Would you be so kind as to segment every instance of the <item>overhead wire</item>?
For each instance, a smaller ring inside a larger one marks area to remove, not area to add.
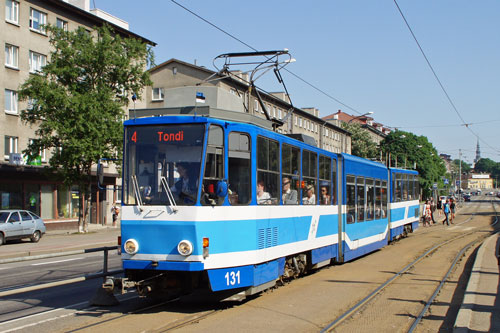
[[[470,128],[468,123],[464,119],[458,110],[448,93],[430,62],[423,49],[420,44],[407,20],[400,7],[396,0],[393,0],[398,10],[406,25],[418,47],[434,76],[435,78],[453,109],[462,122],[463,127],[464,126],[479,140],[495,151],[500,152],[500,150],[495,148],[490,145],[485,141],[476,133]]]
[[[172,2],[201,20],[215,28],[233,39],[246,46],[254,51],[259,51],[259,50],[245,42],[211,22],[174,0],[170,0]],[[286,68],[283,69],[293,76],[314,89],[331,99],[354,112],[360,115],[363,113],[359,111],[329,94],[296,74]]]

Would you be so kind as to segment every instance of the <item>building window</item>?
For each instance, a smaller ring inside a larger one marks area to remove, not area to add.
[[[57,18],[56,24],[57,28],[59,28],[65,31],[68,31],[68,22],[59,18]]]
[[[18,112],[18,103],[17,92],[12,90],[6,89],[5,90],[5,99],[4,97],[5,103],[5,112],[8,113],[13,114],[17,114]]]
[[[29,26],[32,30],[45,34],[46,32],[44,25],[47,23],[47,14],[32,8],[30,8],[30,17]]]
[[[298,124],[298,117],[294,117],[295,119],[295,126],[299,125]]]
[[[254,111],[257,112],[259,111],[259,104],[257,99],[255,99],[254,102]]]
[[[10,0],[6,0],[5,15],[6,21],[13,23],[18,24],[19,20],[19,3],[16,1]]]
[[[18,68],[18,56],[19,48],[16,46],[5,44],[5,64],[7,67]]]
[[[41,72],[42,68],[46,65],[46,56],[32,51],[30,51],[29,66],[31,74],[32,73],[34,73]]]
[[[39,151],[39,155],[33,162],[32,160],[32,164],[37,165],[41,165],[37,163],[40,162],[46,162],[46,149],[42,149]],[[29,143],[30,145],[33,144],[34,140],[35,139],[29,139]]]
[[[301,117],[300,119],[299,117],[299,127],[302,127],[303,122]]]
[[[155,101],[160,101],[164,99],[164,92],[163,88],[153,88],[152,95],[152,100]]]
[[[12,153],[17,153],[18,149],[17,150],[18,144],[18,137],[6,136],[5,137],[4,154],[4,158],[5,160],[9,160],[9,155]]]

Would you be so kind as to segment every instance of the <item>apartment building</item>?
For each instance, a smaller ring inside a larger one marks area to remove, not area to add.
[[[0,148],[0,209],[17,208],[28,209],[38,214],[48,222],[77,221],[77,216],[80,194],[77,186],[66,187],[60,182],[47,175],[43,170],[50,156],[50,151],[42,151],[38,160],[28,165],[23,157],[22,152],[35,136],[35,129],[23,124],[19,116],[21,111],[29,107],[28,103],[18,101],[17,91],[22,83],[31,75],[36,75],[49,60],[50,48],[49,37],[42,25],[51,24],[70,31],[82,26],[91,33],[94,27],[101,26],[106,23],[113,27],[116,32],[125,37],[137,38],[151,45],[155,43],[128,30],[128,23],[103,11],[90,8],[90,0],[40,0],[0,0],[0,40],[6,50],[0,57],[1,66],[0,71],[0,105],[4,105],[4,110],[0,114],[0,138],[4,143]],[[108,206],[113,202],[115,193],[94,188],[91,223],[103,223],[109,219]],[[115,172],[109,172],[105,179],[107,184],[113,185],[119,175]]]
[[[217,73],[206,68],[175,59],[171,59],[149,70],[154,85],[146,88],[145,97],[146,109],[177,108],[189,106],[208,106],[215,109],[227,110],[249,114],[266,119],[265,112],[255,93],[248,95],[248,76],[236,71],[230,76],[222,76]],[[291,105],[289,97],[284,92],[267,93],[261,92],[260,95],[264,105],[270,117],[284,124],[276,129],[277,131],[284,134],[305,135],[313,140],[315,145],[329,151],[337,153],[344,152],[350,153],[351,138],[349,132],[331,123],[319,119],[319,110],[315,108],[296,108]],[[203,94],[204,98],[203,104],[197,104],[196,97],[197,93]]]

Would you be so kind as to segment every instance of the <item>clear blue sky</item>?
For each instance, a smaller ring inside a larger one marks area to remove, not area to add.
[[[274,1],[176,0],[181,4],[246,43],[259,50],[288,48],[296,61],[286,68],[344,104],[324,95],[286,72],[283,75],[294,105],[298,107],[317,107],[322,117],[340,110],[353,114],[361,114],[372,110],[375,120],[387,126],[426,136],[439,152],[448,154],[457,159],[461,148],[463,159],[470,164],[474,161],[477,137],[467,129],[441,89],[404,22],[393,0],[344,0],[316,1],[278,0]],[[396,0],[446,91],[462,118],[479,137],[482,156],[500,162],[500,1],[496,0]],[[168,0],[92,0],[90,4],[130,23],[130,30],[157,43],[154,49],[157,64],[173,58],[214,69],[212,59],[222,53],[251,51],[248,47],[226,35]],[[261,80],[256,83],[266,91],[275,91],[279,88],[270,80]]]

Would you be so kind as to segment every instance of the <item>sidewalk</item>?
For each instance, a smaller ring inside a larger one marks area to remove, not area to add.
[[[499,273],[498,250],[500,242],[499,234],[493,234],[483,243],[478,251],[465,293],[463,302],[456,319],[454,327],[454,332],[500,332],[500,320]]]
[[[108,246],[116,246],[118,237],[120,234],[120,227],[103,226],[94,224],[90,224],[88,233],[77,233],[77,229],[71,230],[57,230],[49,231],[42,237],[38,243],[32,243],[27,239],[19,241],[10,241],[0,247],[0,259],[28,256],[70,251],[75,250],[94,248]]]

